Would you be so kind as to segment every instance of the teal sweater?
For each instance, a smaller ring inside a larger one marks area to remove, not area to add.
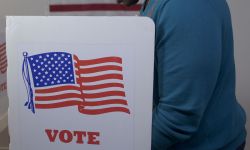
[[[154,103],[152,133],[152,150],[235,150],[237,147],[244,142],[246,136],[245,125],[246,117],[244,111],[237,101],[235,95],[235,71],[232,28],[230,14],[228,6],[225,0],[151,0],[144,11],[141,12],[142,16],[148,16],[152,18],[156,25],[155,64],[154,95]]]

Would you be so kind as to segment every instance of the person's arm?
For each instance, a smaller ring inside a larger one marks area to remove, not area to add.
[[[156,28],[157,32],[156,39],[156,65],[159,94],[159,104],[154,107],[153,114],[152,139],[152,150],[165,150],[170,147],[179,142],[182,142],[188,139],[197,131],[215,88],[220,69],[222,48],[221,29],[221,24],[220,20],[213,11],[211,6],[209,4],[204,5],[205,1],[199,1],[195,0],[187,1],[173,0],[168,3],[163,5],[159,13],[156,23]]]

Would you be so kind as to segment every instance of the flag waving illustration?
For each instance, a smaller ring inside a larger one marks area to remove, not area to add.
[[[6,44],[4,43],[2,44],[0,44],[0,72],[3,73],[1,74],[6,73],[7,69],[7,64],[6,49]]]
[[[115,112],[120,112],[130,114],[127,102],[124,88],[122,70],[123,70],[122,63],[122,58],[114,56],[109,57],[97,58],[89,60],[81,60],[75,55],[64,52],[53,52],[45,53],[29,56],[27,52],[23,53],[24,58],[22,70],[23,76],[27,91],[28,99],[25,104],[34,114],[37,109],[50,109],[70,107],[76,106],[80,113],[88,115],[96,115]]]

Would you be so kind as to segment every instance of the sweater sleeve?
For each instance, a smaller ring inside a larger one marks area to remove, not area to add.
[[[152,140],[152,150],[165,150],[178,143],[189,139],[193,134],[199,130],[199,126],[207,107],[209,107],[209,101],[212,97],[216,84],[220,69],[221,59],[221,32],[222,34],[220,19],[214,13],[209,4],[203,4],[203,1],[194,0],[186,1],[174,0],[161,6],[156,23],[156,46],[155,83],[157,91],[153,94],[157,95],[158,99],[153,111]]]

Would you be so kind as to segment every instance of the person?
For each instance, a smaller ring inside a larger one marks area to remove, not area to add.
[[[151,17],[155,23],[156,29],[155,56],[154,99],[152,130],[152,150],[243,150],[246,136],[245,124],[246,122],[246,116],[244,111],[237,101],[235,94],[235,74],[234,51],[232,28],[230,13],[226,0],[147,0],[144,5],[141,11],[141,15]],[[123,3],[129,6],[134,4],[139,0],[118,0],[119,3]]]

